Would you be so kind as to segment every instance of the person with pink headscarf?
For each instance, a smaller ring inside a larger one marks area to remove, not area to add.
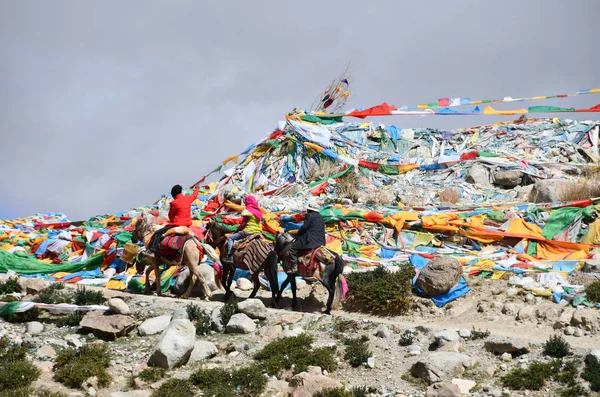
[[[227,243],[228,255],[227,260],[231,263],[233,260],[233,245],[236,240],[244,239],[253,234],[258,234],[262,233],[262,226],[261,222],[263,217],[262,212],[255,197],[248,195],[245,198],[245,208],[242,213],[243,221],[235,233],[228,237]]]

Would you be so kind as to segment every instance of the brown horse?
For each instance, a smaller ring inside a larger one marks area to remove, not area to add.
[[[212,291],[208,287],[203,275],[199,269],[200,255],[199,249],[201,244],[194,238],[185,242],[183,249],[183,256],[182,263],[190,269],[188,287],[182,298],[187,299],[196,283],[200,282],[202,286],[204,294],[204,299],[208,301],[212,295]],[[159,230],[162,226],[155,223],[153,215],[143,214],[138,220],[132,235],[132,242],[135,243],[142,241],[147,249],[148,248],[151,238],[155,231]],[[149,277],[150,271],[154,271],[156,282],[156,291],[157,295],[161,295],[160,277],[159,266],[161,262],[169,266],[177,266],[177,263],[173,263],[162,258],[157,254],[153,257],[148,257],[152,267],[147,270],[146,275],[146,291],[151,291]],[[216,275],[217,286],[220,286],[220,281]]]
[[[204,242],[214,248],[219,248],[220,261],[223,265],[223,271],[221,283],[226,291],[225,300],[229,299],[231,295],[231,286],[236,268],[250,270],[254,287],[252,292],[249,298],[254,298],[256,295],[260,286],[259,277],[260,272],[263,268],[271,288],[273,303],[278,292],[278,285],[277,272],[278,260],[277,255],[273,250],[272,244],[265,242],[262,238],[258,238],[247,248],[248,252],[246,253],[252,261],[249,265],[245,259],[243,263],[231,263],[226,260],[227,256],[227,248],[226,248],[228,229],[217,224],[214,220],[209,220],[206,226],[207,230]]]

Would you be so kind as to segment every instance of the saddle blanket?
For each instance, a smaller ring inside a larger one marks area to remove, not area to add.
[[[177,264],[181,264],[183,259],[183,248],[186,242],[193,237],[186,235],[182,235],[172,234],[162,239],[161,243],[160,243],[158,252],[161,257],[169,261]]]
[[[257,271],[258,271],[266,259],[268,255],[272,250],[271,245],[260,238],[260,235],[252,235],[248,238],[235,243],[234,246],[234,261],[237,267],[244,270],[249,270],[252,275]]]
[[[291,264],[288,260],[284,261],[285,268],[285,272],[289,274],[296,274],[302,277],[309,278],[313,277],[322,282],[325,266],[329,265],[334,263],[336,255],[326,247],[322,246],[314,250],[302,251],[298,253],[298,264]]]

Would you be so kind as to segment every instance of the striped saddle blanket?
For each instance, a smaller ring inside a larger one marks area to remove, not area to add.
[[[239,241],[234,244],[234,262],[237,267],[244,270],[249,270],[251,274],[253,274],[260,269],[269,254],[272,250],[271,244],[266,242],[258,235],[251,235],[249,238]]]
[[[183,259],[183,248],[186,242],[193,237],[189,235],[181,235],[173,234],[163,238],[159,246],[158,252],[161,257],[169,261],[177,264],[181,264]]]
[[[302,277],[309,278],[313,277],[321,281],[324,273],[325,266],[329,265],[334,263],[336,255],[326,247],[324,246],[311,250],[299,251],[297,264],[290,264],[289,260],[284,262],[287,264],[286,269],[285,268],[286,273],[294,273]]]

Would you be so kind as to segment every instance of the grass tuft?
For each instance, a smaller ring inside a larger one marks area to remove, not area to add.
[[[150,397],[194,397],[197,395],[194,390],[193,386],[189,380],[183,379],[176,379],[174,378],[167,381],[160,386]]]
[[[156,382],[162,379],[166,376],[166,369],[157,367],[150,367],[143,370],[138,376],[142,380],[145,382],[152,383]]]
[[[78,288],[74,295],[74,303],[81,306],[94,305],[100,305],[104,304],[105,300],[103,293],[100,291],[87,290],[85,286]]]
[[[261,368],[256,364],[252,364],[247,366],[235,369],[230,369],[226,370],[221,368],[201,369],[194,373],[190,378],[191,383],[201,389],[204,396],[222,397],[237,396],[249,397],[258,396],[263,392],[268,381]]]
[[[368,341],[369,342],[368,336],[363,336],[355,338],[349,338],[344,341],[344,345],[346,346],[344,357],[344,359],[348,361],[352,367],[358,367],[362,365],[367,362],[368,358],[371,357],[372,353],[369,349]]]
[[[552,335],[545,343],[543,349],[543,354],[550,357],[557,358],[563,358],[571,353],[571,349],[570,345],[562,336],[558,335]]]
[[[111,381],[111,377],[106,371],[110,364],[111,357],[111,353],[107,344],[87,344],[77,350],[71,348],[61,351],[58,355],[55,362],[55,379],[59,382],[71,388],[79,388],[84,381],[91,377],[96,376],[100,386],[105,387],[109,385]]]
[[[27,359],[27,352],[26,348],[19,346],[11,345],[7,337],[0,338],[0,392],[8,394],[5,395],[16,395],[23,392],[21,389],[27,389],[35,381],[40,377],[41,371]]]

